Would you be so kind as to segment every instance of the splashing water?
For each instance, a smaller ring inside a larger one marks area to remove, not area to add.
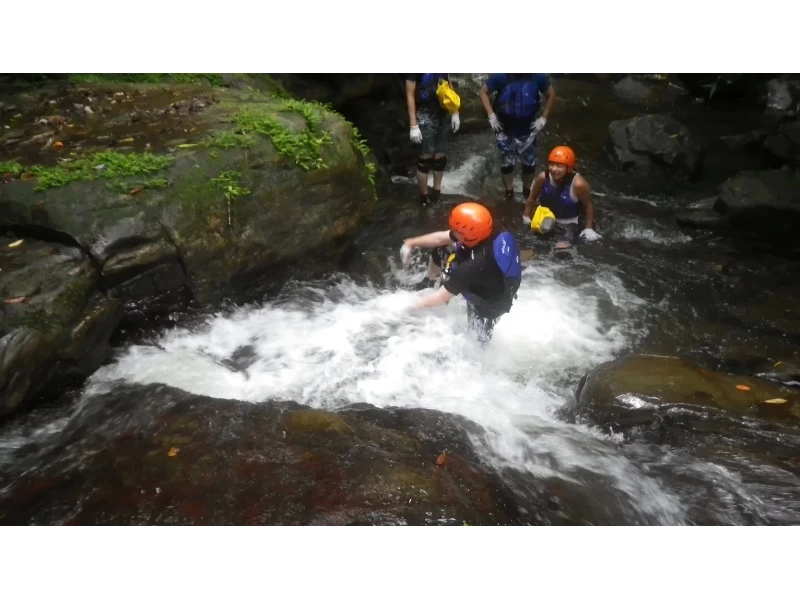
[[[582,373],[614,356],[642,334],[627,323],[644,302],[627,292],[618,279],[608,273],[570,287],[558,282],[559,267],[536,261],[524,270],[522,287],[513,309],[498,321],[490,347],[482,348],[467,329],[464,299],[426,312],[410,313],[405,310],[422,292],[390,291],[358,285],[346,277],[328,288],[305,287],[262,307],[243,307],[228,315],[216,314],[197,330],[175,330],[164,335],[157,346],[132,346],[116,363],[98,370],[87,385],[88,395],[106,392],[117,382],[162,383],[207,396],[245,401],[292,400],[312,407],[332,409],[363,401],[381,407],[419,407],[460,414],[484,426],[486,437],[473,439],[488,461],[498,467],[510,467],[567,479],[588,471],[612,477],[612,484],[642,511],[664,522],[680,521],[680,505],[618,452],[608,437],[584,427],[562,423],[554,415],[570,398]]]

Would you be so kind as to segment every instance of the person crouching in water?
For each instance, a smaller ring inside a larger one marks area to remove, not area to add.
[[[456,206],[449,216],[449,229],[406,239],[400,251],[403,264],[407,265],[413,249],[431,249],[427,275],[428,280],[433,281],[441,274],[443,283],[433,293],[422,298],[409,309],[419,310],[444,304],[457,295],[462,294],[467,302],[468,324],[482,344],[491,340],[493,329],[499,318],[510,310],[521,281],[521,265],[519,253],[514,237],[509,231],[495,232],[492,217],[488,209],[479,204],[468,202]]]
[[[581,175],[574,171],[576,158],[572,149],[566,146],[557,146],[548,155],[548,171],[540,173],[535,179],[523,211],[523,222],[530,226],[537,206],[541,206],[550,210],[555,218],[555,222],[542,227],[541,233],[551,232],[556,241],[555,249],[566,249],[574,244],[578,236],[588,241],[593,241],[602,237],[593,229],[594,221],[594,213],[589,184]],[[584,212],[584,229],[578,234],[581,206]]]

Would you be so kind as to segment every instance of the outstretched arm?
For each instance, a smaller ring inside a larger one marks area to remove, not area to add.
[[[409,308],[411,311],[415,311],[437,306],[447,303],[455,296],[451,293],[442,285],[437,291],[422,298],[415,304]]]
[[[455,242],[451,239],[449,230],[443,230],[416,237],[409,238],[404,240],[404,245],[406,245],[410,248],[430,249],[447,246]]]
[[[580,175],[575,181],[573,189],[583,208],[585,221],[584,228],[593,228],[594,224],[594,216],[593,205],[591,199],[591,194],[588,182]]]
[[[406,98],[410,127],[414,127],[417,126],[416,117],[415,94],[416,88],[416,82],[412,81],[406,80]]]
[[[548,119],[551,111],[555,103],[556,97],[556,93],[554,88],[552,84],[548,87],[547,95],[547,99],[542,113],[542,117]]]
[[[543,187],[546,175],[546,173],[542,171],[536,178],[533,185],[532,185],[530,194],[526,201],[523,213],[524,217],[529,219],[532,218],[536,203]]]
[[[481,103],[483,106],[487,114],[487,116],[491,116],[494,112],[492,107],[488,89],[487,85],[483,84],[480,89],[479,95]]]

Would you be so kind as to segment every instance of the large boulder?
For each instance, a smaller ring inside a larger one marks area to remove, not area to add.
[[[0,100],[0,108],[9,125],[0,131],[0,230],[24,238],[23,250],[0,271],[0,289],[5,303],[0,343],[4,357],[0,374],[0,416],[33,398],[55,375],[87,374],[97,366],[120,315],[120,304],[150,309],[166,298],[209,303],[219,301],[289,265],[321,268],[338,260],[375,205],[375,170],[366,145],[342,116],[323,105],[256,90],[251,84],[235,90],[204,85],[101,83],[69,85],[62,81],[55,87],[35,88]],[[264,85],[276,89],[274,80],[264,80]]]
[[[723,420],[730,430],[733,419],[725,419],[729,415],[740,423],[750,420],[761,421],[765,424],[791,426],[797,431],[795,441],[800,447],[800,391],[762,379],[728,374],[701,368],[682,358],[667,356],[632,354],[601,365],[588,374],[577,393],[578,408],[596,422],[614,429],[620,429],[640,425],[666,425],[665,417],[676,414],[696,414],[694,420],[699,430],[713,421]]]
[[[686,127],[670,116],[657,114],[649,114],[626,120],[612,121],[609,126],[611,146],[617,160],[622,168],[644,176],[678,177],[687,179],[692,182],[698,180],[702,172],[704,157],[703,148],[694,140]]]
[[[775,132],[766,137],[763,143],[764,150],[777,161],[781,164],[787,164],[791,166],[800,166],[800,120],[795,119],[781,124]]]
[[[763,171],[744,171],[720,184],[719,194],[689,205],[677,218],[680,223],[692,226],[717,229],[729,233],[765,239],[774,244],[792,244],[795,229],[800,223],[800,178],[791,170],[785,168]]]
[[[7,415],[35,396],[54,376],[85,375],[94,370],[102,360],[110,337],[122,314],[120,299],[110,298],[97,288],[97,272],[85,254],[78,248],[30,239],[15,239],[0,236],[0,298],[3,302],[0,307],[0,417]]]
[[[612,91],[617,97],[630,104],[647,105],[667,104],[672,102],[684,93],[682,89],[674,84],[665,76],[653,76],[627,75],[612,85]]]
[[[68,236],[84,249],[98,266],[103,286],[125,299],[143,299],[186,284],[199,302],[227,294],[233,281],[242,282],[277,265],[328,249],[354,234],[374,206],[374,177],[365,160],[366,147],[357,140],[348,121],[320,105],[248,91],[172,86],[107,86],[73,89],[69,98],[58,98],[48,111],[62,114],[42,114],[40,102],[17,120],[26,124],[4,135],[10,160],[0,164],[10,182],[0,187],[0,219],[13,225]],[[61,156],[68,149],[77,150],[75,156]],[[80,113],[68,110],[71,105],[81,105]],[[30,133],[41,138],[30,145]],[[55,156],[72,159],[56,163]]]
[[[104,395],[88,398],[79,413],[50,444],[30,446],[0,471],[0,524],[143,524],[254,525],[489,524],[565,523],[557,505],[542,498],[523,507],[502,478],[482,464],[471,447],[470,436],[483,434],[481,428],[465,419],[428,410],[383,410],[363,405],[334,413],[305,408],[293,403],[255,403],[212,399],[157,385],[120,387]],[[531,495],[538,484],[527,474],[523,482]],[[42,460],[40,451],[49,451],[55,458]],[[31,457],[39,466],[30,468]]]

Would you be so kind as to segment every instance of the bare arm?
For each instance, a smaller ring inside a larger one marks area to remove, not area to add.
[[[576,178],[574,185],[574,190],[576,195],[583,206],[585,221],[585,228],[593,228],[594,224],[594,213],[589,184],[582,176],[578,175]]]
[[[487,116],[491,116],[494,112],[492,108],[491,101],[489,93],[488,88],[485,83],[481,87],[479,94],[480,100],[487,114]]]
[[[545,105],[543,110],[542,115],[545,119],[549,119],[550,113],[555,103],[556,97],[556,93],[554,88],[552,84],[551,84],[547,92],[547,97]]]
[[[529,218],[532,218],[536,203],[543,187],[546,175],[546,173],[542,172],[536,177],[532,186],[530,194],[526,201],[523,213],[523,215]]]
[[[415,94],[416,88],[416,82],[406,80],[406,100],[409,118],[410,127],[414,127],[417,126],[416,117]]]
[[[424,309],[441,305],[447,303],[455,296],[451,293],[442,285],[437,291],[424,297],[408,309],[414,311]]]
[[[416,237],[409,238],[404,240],[404,244],[411,248],[430,249],[447,246],[453,243],[448,229],[443,231],[438,231]]]

